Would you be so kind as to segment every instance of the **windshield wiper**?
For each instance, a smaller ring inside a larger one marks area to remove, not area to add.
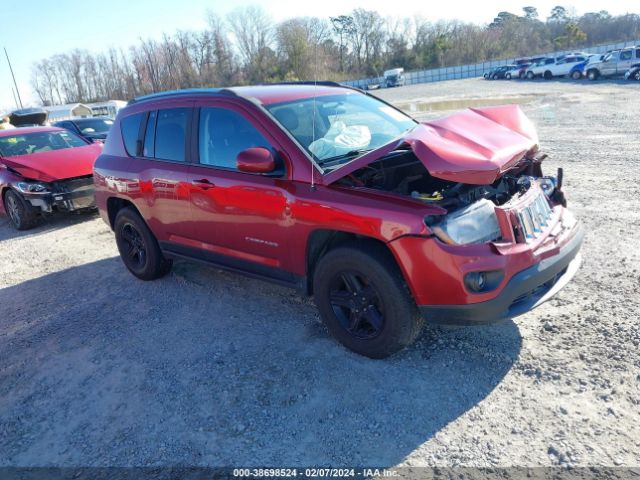
[[[353,157],[366,153],[373,149],[360,149],[358,150],[352,150],[346,153],[318,160],[318,164],[322,166],[336,161]]]

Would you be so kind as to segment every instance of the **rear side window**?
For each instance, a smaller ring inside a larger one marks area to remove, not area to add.
[[[144,113],[140,113],[131,115],[122,119],[120,123],[121,127],[122,136],[125,148],[127,152],[130,156],[135,156],[138,154],[137,149],[137,141],[139,136],[140,126]]]
[[[185,156],[186,130],[190,108],[176,108],[172,109],[159,110],[157,114],[155,133],[155,148],[154,157],[159,159],[183,162],[185,161]],[[148,126],[152,126],[150,122]]]
[[[630,50],[626,51],[622,51],[620,54],[620,60],[630,60],[632,57],[632,51]]]

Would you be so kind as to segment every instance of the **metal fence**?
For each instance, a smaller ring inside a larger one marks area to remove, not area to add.
[[[480,77],[494,68],[503,65],[515,63],[515,60],[522,57],[515,57],[489,61],[480,63],[416,71],[405,72],[405,85],[433,82],[448,80]],[[579,51],[591,54],[601,54],[611,50],[619,49],[631,46],[640,45],[640,40],[632,41],[597,46],[580,49]],[[384,77],[373,77],[361,79],[342,81],[343,84],[360,88],[366,88],[370,85],[383,85]],[[531,56],[539,57],[538,56],[556,57],[578,51],[578,49],[573,50],[565,50],[545,53]]]

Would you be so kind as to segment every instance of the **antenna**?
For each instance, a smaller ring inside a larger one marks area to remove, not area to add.
[[[318,71],[318,66],[317,49],[318,45],[316,40],[314,47],[314,84],[312,114],[312,145],[315,141],[315,129],[316,107],[316,95]],[[315,190],[315,186],[314,177],[315,171],[312,163],[311,165],[310,171],[311,173],[311,187],[312,191]],[[315,153],[310,152],[313,158],[314,154]]]

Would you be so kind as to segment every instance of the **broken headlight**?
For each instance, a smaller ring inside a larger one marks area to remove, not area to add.
[[[431,229],[439,239],[448,244],[464,245],[486,243],[500,238],[501,233],[495,212],[495,206],[490,200],[482,199],[472,204],[452,212],[439,222],[430,225]]]
[[[536,179],[537,182],[546,196],[549,198],[551,198],[557,186],[557,181],[555,177],[541,177]]]
[[[15,186],[20,192],[24,193],[39,194],[43,194],[50,193],[49,186],[43,183],[37,182],[18,182]]]

